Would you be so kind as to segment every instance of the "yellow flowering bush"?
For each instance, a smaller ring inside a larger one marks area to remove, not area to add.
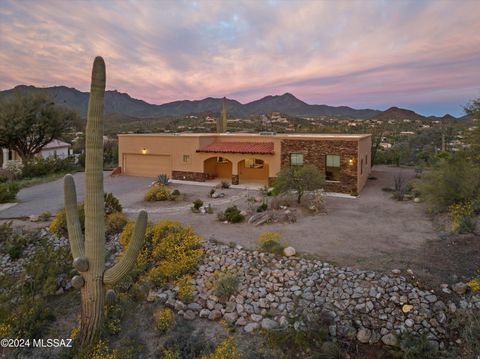
[[[165,185],[161,184],[159,185],[155,184],[150,187],[145,194],[144,199],[146,201],[162,201],[171,200],[172,198],[171,191]]]
[[[467,284],[472,290],[474,292],[480,292],[480,276],[479,278],[475,278],[469,281]]]
[[[214,351],[208,355],[201,356],[201,359],[236,359],[241,357],[238,351],[237,345],[233,336],[228,336],[222,343],[218,345]]]
[[[178,297],[181,301],[189,303],[193,300],[194,287],[192,283],[192,276],[190,275],[184,275],[175,281],[175,285],[179,288],[178,295]]]
[[[169,308],[158,308],[154,313],[153,315],[156,327],[159,331],[161,334],[165,334],[167,332],[175,326],[175,319],[173,311]]]
[[[181,356],[178,351],[175,350],[170,348],[168,348],[163,350],[161,355],[161,359],[181,359]]]
[[[288,244],[286,240],[284,240],[281,234],[277,232],[263,232],[258,238],[258,245],[260,250],[263,251],[278,254],[280,255],[283,254],[283,250]]]
[[[116,359],[116,353],[110,349],[108,342],[104,340],[99,339],[92,347],[91,351],[88,356],[89,358],[94,359]]]
[[[457,233],[468,233],[473,232],[475,228],[474,209],[472,203],[469,201],[461,203],[456,203],[450,206],[449,207],[448,211],[452,221],[451,226],[452,232]]]

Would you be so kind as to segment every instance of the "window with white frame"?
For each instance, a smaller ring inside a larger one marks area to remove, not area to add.
[[[294,166],[302,166],[304,163],[304,158],[303,153],[291,153],[290,158],[290,164]]]
[[[340,156],[338,155],[326,155],[325,174],[326,180],[329,181],[340,181]]]

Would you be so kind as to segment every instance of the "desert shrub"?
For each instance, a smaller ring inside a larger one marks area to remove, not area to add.
[[[323,187],[325,180],[324,172],[323,174],[318,167],[308,164],[301,166],[286,166],[281,169],[274,182],[273,188],[273,192],[275,195],[293,192],[296,192],[297,203],[301,203],[301,199],[305,192],[319,189]]]
[[[202,238],[195,234],[191,227],[183,225],[175,221],[165,220],[153,225],[149,224],[146,233],[144,246],[140,254],[137,258],[136,264],[133,270],[136,276],[142,276],[141,281],[147,284],[153,284],[161,286],[182,276],[194,272],[198,265],[199,260],[203,252],[201,244]],[[125,227],[119,238],[124,251],[128,248],[128,244],[134,227],[134,223],[130,221]]]
[[[180,326],[180,322],[171,333],[164,345],[164,349],[162,358],[198,358],[205,353],[209,353],[214,350],[214,346],[211,342],[205,335],[203,329],[197,330],[188,322],[182,322]],[[170,351],[165,354],[166,350]]]
[[[108,216],[108,214],[122,212],[123,209],[121,204],[119,200],[111,193],[104,193],[104,202],[105,212]]]
[[[71,257],[69,252],[65,247],[56,248],[46,238],[37,237],[38,231],[31,234],[25,234],[34,236],[36,244],[36,249],[24,265],[24,270],[19,277],[5,276],[0,276],[0,321],[3,331],[8,331],[8,337],[29,338],[38,338],[44,335],[44,330],[54,318],[46,303],[47,297],[56,293],[60,278],[71,271]]]
[[[162,185],[166,186],[169,185],[170,181],[168,175],[164,174],[160,174],[156,179],[154,182],[154,184],[158,185]]]
[[[470,233],[475,230],[475,226],[474,209],[472,203],[469,201],[462,203],[456,203],[449,206],[448,211],[452,221],[451,225],[451,229],[453,233]]]
[[[26,178],[30,178],[43,176],[55,173],[67,172],[71,171],[75,168],[74,157],[61,158],[52,156],[45,159],[40,156],[31,159],[23,162],[22,177]]]
[[[232,295],[236,294],[241,281],[240,280],[239,276],[234,273],[230,272],[215,272],[213,280],[213,286],[215,295],[220,298],[226,300]]]
[[[409,359],[418,359],[416,358],[433,359],[438,358],[438,349],[430,342],[425,334],[419,335],[415,335],[411,333],[405,332],[400,335],[399,340],[399,347],[392,350],[391,354],[396,358]]]
[[[58,212],[53,220],[49,226],[49,231],[55,234],[60,237],[63,236],[67,236],[68,234],[66,215],[65,209],[63,208]],[[82,230],[84,232],[85,216],[85,212],[83,202],[78,207],[79,218]]]
[[[231,185],[228,181],[221,181],[221,188],[225,189],[229,189]]]
[[[41,213],[38,218],[39,218],[40,221],[48,221],[51,217],[52,215],[50,211],[45,211]]]
[[[170,330],[175,326],[175,317],[173,311],[169,308],[158,308],[158,309],[154,311],[153,316],[155,324],[155,326],[160,333],[163,334],[167,333]]]
[[[327,212],[326,211],[326,198],[325,193],[322,188],[321,190],[312,191],[305,193],[304,197],[302,199],[302,205],[311,211],[315,213]]]
[[[203,355],[200,359],[236,359],[240,357],[239,354],[236,342],[234,337],[230,335],[222,342],[217,346],[213,352],[207,355]]]
[[[16,196],[20,189],[17,183],[11,182],[7,182],[3,183],[0,183],[0,203],[6,203],[14,201],[16,198]]]
[[[179,196],[181,194],[179,190],[178,189],[174,189],[171,194],[173,196]]]
[[[474,278],[470,280],[467,284],[472,290],[474,292],[480,292],[480,277],[476,278]]]
[[[214,188],[212,188],[209,192],[208,197],[210,197],[211,198],[215,192],[216,192]]]
[[[345,356],[341,354],[341,349],[333,343],[328,342],[328,334],[327,325],[321,320],[315,320],[302,320],[305,326],[299,330],[289,326],[286,328],[278,330],[262,330],[261,332],[265,340],[266,346],[276,351],[277,357],[282,358],[335,358],[342,358]]]
[[[286,240],[284,240],[280,233],[276,232],[263,232],[258,238],[258,245],[260,250],[266,252],[282,255],[284,249],[288,244]]]
[[[197,212],[198,212],[203,205],[204,204],[202,200],[198,199],[194,200],[196,201],[193,201],[192,211]]]
[[[207,207],[207,213],[209,214],[213,214],[213,209],[210,203],[209,203]]]
[[[398,173],[394,175],[394,192],[393,196],[396,200],[400,201],[404,201],[403,200],[407,191],[407,185],[405,177],[400,173]]]
[[[456,203],[475,202],[480,199],[480,167],[471,163],[463,155],[457,155],[449,159],[439,161],[439,164],[431,170],[424,172],[420,180],[414,182],[414,187],[420,194],[432,207],[436,211],[445,211],[450,206]]]
[[[259,206],[256,208],[256,212],[263,212],[267,210],[268,208],[268,204],[264,202],[265,203],[263,203]]]
[[[450,323],[450,329],[458,333],[463,343],[463,348],[465,351],[466,357],[470,358],[470,357],[474,358],[476,354],[480,353],[480,315],[476,309],[461,309],[456,311]]]
[[[116,335],[120,333],[121,329],[121,325],[120,325],[124,315],[124,311],[120,303],[114,303],[112,304],[106,304],[104,307],[104,315],[103,330],[106,334],[111,335]]]
[[[23,161],[15,160],[11,160],[9,161],[8,161],[5,168],[12,178],[18,178],[22,176],[23,169],[25,164],[21,162]]]
[[[192,276],[190,275],[185,275],[175,280],[175,284],[178,288],[178,298],[182,301],[188,303],[192,301],[193,299],[194,287],[192,283]]]
[[[128,222],[128,217],[125,213],[119,212],[114,212],[107,215],[105,225],[106,223],[106,232],[107,234],[111,234],[120,233],[126,225]]]
[[[152,185],[147,191],[144,197],[145,201],[162,201],[171,200],[172,196],[170,190],[164,185]]]
[[[245,217],[241,212],[236,206],[231,206],[233,207],[228,207],[224,212],[224,219],[231,223],[239,223],[244,221]]]
[[[21,257],[25,248],[26,248],[29,243],[28,236],[27,234],[12,230],[11,234],[7,237],[4,243],[6,253],[9,255],[11,260],[15,261]]]

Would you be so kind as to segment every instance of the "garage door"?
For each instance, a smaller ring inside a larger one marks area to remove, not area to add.
[[[169,155],[147,155],[129,154],[125,154],[124,161],[124,173],[127,175],[136,176],[140,176],[155,177],[161,174],[166,174],[171,177],[171,159]]]

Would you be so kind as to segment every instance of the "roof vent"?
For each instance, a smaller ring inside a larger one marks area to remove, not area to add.
[[[276,134],[276,132],[273,132],[263,131],[258,133],[260,134],[258,135],[265,136],[275,136]]]

